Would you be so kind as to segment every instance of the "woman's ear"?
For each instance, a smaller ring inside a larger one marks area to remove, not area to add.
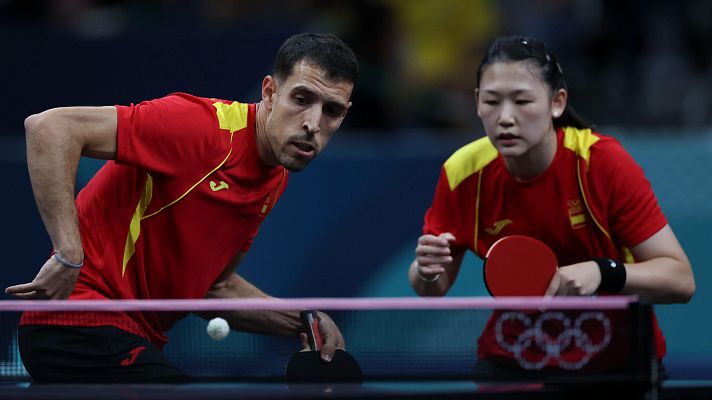
[[[563,88],[557,90],[552,97],[552,108],[551,106],[552,118],[556,119],[562,116],[565,109],[567,102],[567,91]]]
[[[479,105],[479,88],[475,88],[474,95],[475,93],[475,101],[476,109],[478,117],[482,117],[480,116]]]

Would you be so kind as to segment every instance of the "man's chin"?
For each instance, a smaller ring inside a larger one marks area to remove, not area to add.
[[[281,164],[284,168],[291,172],[299,172],[306,168],[306,167],[312,159],[308,160],[295,159],[294,158],[282,161]]]

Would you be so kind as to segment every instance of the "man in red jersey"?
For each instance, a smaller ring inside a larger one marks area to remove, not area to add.
[[[323,150],[351,107],[350,97],[358,78],[358,63],[351,49],[335,36],[326,34],[300,34],[287,39],[277,53],[273,73],[263,78],[261,103],[249,104],[177,93],[129,106],[55,108],[25,119],[29,171],[36,202],[55,250],[32,282],[8,287],[5,292],[24,299],[179,299],[269,297],[234,272],[245,256],[260,225],[286,187],[288,171],[300,171]],[[19,330],[19,346],[24,365],[36,382],[79,381],[181,381],[186,377],[166,360],[160,350],[167,340],[164,332],[185,315],[147,312],[123,312],[115,313],[24,313]],[[234,330],[298,336],[303,330],[297,311],[220,312]],[[76,170],[80,155],[110,160],[77,196],[73,198]],[[336,348],[344,348],[344,339],[331,318],[320,312],[320,326],[325,342],[320,355],[329,362]]]

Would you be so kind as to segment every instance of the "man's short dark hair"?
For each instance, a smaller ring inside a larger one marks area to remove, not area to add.
[[[355,55],[351,48],[333,34],[303,33],[288,38],[281,46],[276,56],[272,74],[279,80],[286,80],[292,73],[294,65],[305,59],[308,63],[322,68],[330,80],[351,82],[355,87],[359,77],[359,66]]]

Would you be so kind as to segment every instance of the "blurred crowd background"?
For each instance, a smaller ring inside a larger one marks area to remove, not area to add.
[[[260,80],[268,72],[277,47],[286,36],[301,31],[333,32],[352,45],[360,59],[363,75],[345,128],[375,130],[387,134],[396,130],[420,128],[453,131],[478,129],[473,100],[475,70],[488,44],[500,34],[525,34],[545,40],[556,50],[569,82],[571,103],[588,119],[599,126],[614,125],[646,127],[675,126],[704,126],[712,124],[712,2],[704,0],[375,0],[371,1],[285,0],[0,0],[0,85],[3,89],[0,133],[19,133],[24,116],[53,106],[82,104],[93,105],[135,102],[177,91],[189,91],[199,95],[249,101],[257,99]]]

